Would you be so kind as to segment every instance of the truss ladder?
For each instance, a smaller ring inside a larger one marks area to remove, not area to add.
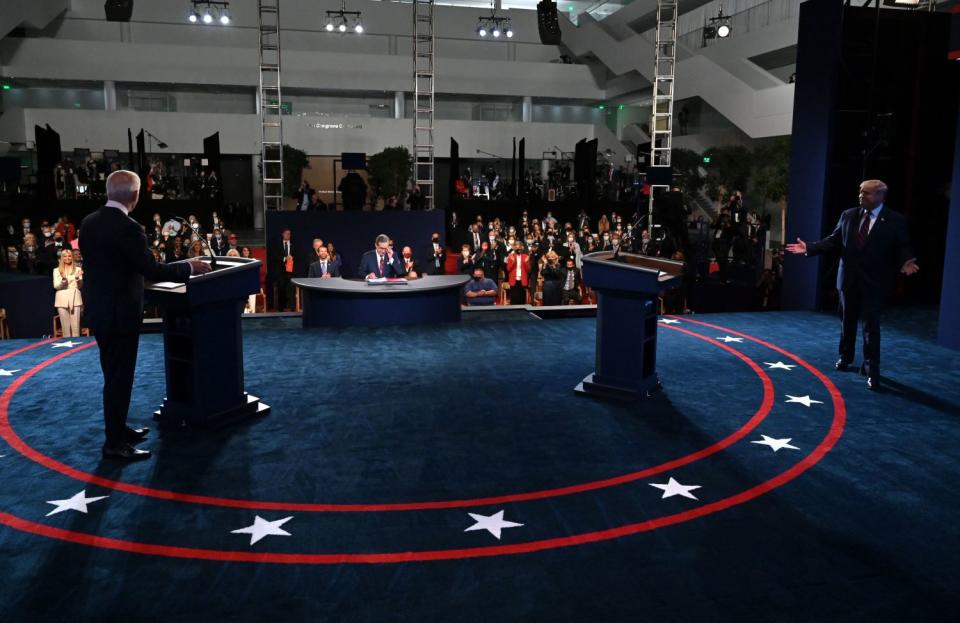
[[[677,39],[678,0],[658,0],[657,15],[654,80],[653,89],[653,104],[651,124],[651,167],[669,167],[671,163],[673,113]],[[651,186],[648,210],[648,227],[653,228],[653,203],[656,189],[670,188],[664,185]]]
[[[259,75],[258,106],[261,124],[261,159],[263,210],[282,210],[283,202],[283,166],[282,157],[283,149],[280,74],[281,76],[280,47],[279,0],[258,0],[259,24]]]
[[[425,209],[430,210],[435,207],[434,116],[435,91],[434,74],[434,0],[413,0],[414,37],[413,54],[414,84],[414,127],[413,144],[414,178],[416,184],[420,186],[424,201]]]

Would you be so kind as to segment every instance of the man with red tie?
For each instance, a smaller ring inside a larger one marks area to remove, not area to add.
[[[846,370],[854,358],[858,319],[863,325],[863,364],[860,370],[867,379],[868,388],[874,390],[879,387],[880,333],[879,317],[884,300],[892,292],[898,271],[909,276],[920,270],[912,251],[906,221],[902,215],[887,208],[884,203],[887,191],[887,185],[879,180],[866,180],[860,184],[859,199],[860,206],[843,211],[836,227],[830,235],[818,242],[806,243],[798,238],[796,243],[786,245],[786,250],[791,253],[813,256],[826,252],[837,252],[841,255],[836,286],[840,293],[842,320],[839,349],[839,358],[835,365],[836,370]]]
[[[526,304],[526,294],[529,283],[529,276],[531,272],[530,256],[525,252],[522,244],[517,242],[507,258],[506,263],[506,271],[509,284],[510,300],[510,304],[515,305],[521,305]]]
[[[403,267],[399,259],[390,247],[390,238],[384,234],[379,234],[375,241],[375,249],[363,254],[357,274],[362,275],[367,279],[385,278],[399,278],[405,275]]]

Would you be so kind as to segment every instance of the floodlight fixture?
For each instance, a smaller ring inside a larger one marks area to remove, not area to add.
[[[191,24],[196,24],[201,23],[206,25],[210,25],[217,21],[222,25],[229,25],[232,21],[232,17],[229,10],[229,2],[225,0],[191,0],[192,5],[187,18]]]
[[[327,32],[334,32],[345,33],[349,30],[356,34],[362,34],[365,30],[362,24],[360,11],[346,11],[345,0],[341,0],[341,8],[338,10],[330,10],[326,11],[326,24],[324,28]]]
[[[495,1],[491,3],[491,10],[490,15],[483,15],[478,18],[476,31],[479,37],[484,38],[489,34],[494,38],[499,39],[503,34],[508,38],[512,38],[514,34],[511,23],[510,18],[496,15],[496,6]]]

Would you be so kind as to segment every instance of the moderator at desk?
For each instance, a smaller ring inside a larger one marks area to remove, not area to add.
[[[461,295],[463,287],[470,278],[466,275],[430,275],[402,284],[375,284],[338,278],[294,278],[293,283],[300,289],[303,309],[302,321],[304,328],[323,327],[378,326],[456,322],[461,318]]]

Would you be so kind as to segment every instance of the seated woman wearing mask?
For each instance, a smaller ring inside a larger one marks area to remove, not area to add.
[[[72,250],[64,249],[60,255],[58,267],[53,270],[53,286],[56,291],[55,296],[55,306],[59,316],[62,329],[63,337],[74,337],[80,335],[80,318],[83,307],[83,301],[80,290],[82,286],[83,274],[82,270],[75,265]]]

